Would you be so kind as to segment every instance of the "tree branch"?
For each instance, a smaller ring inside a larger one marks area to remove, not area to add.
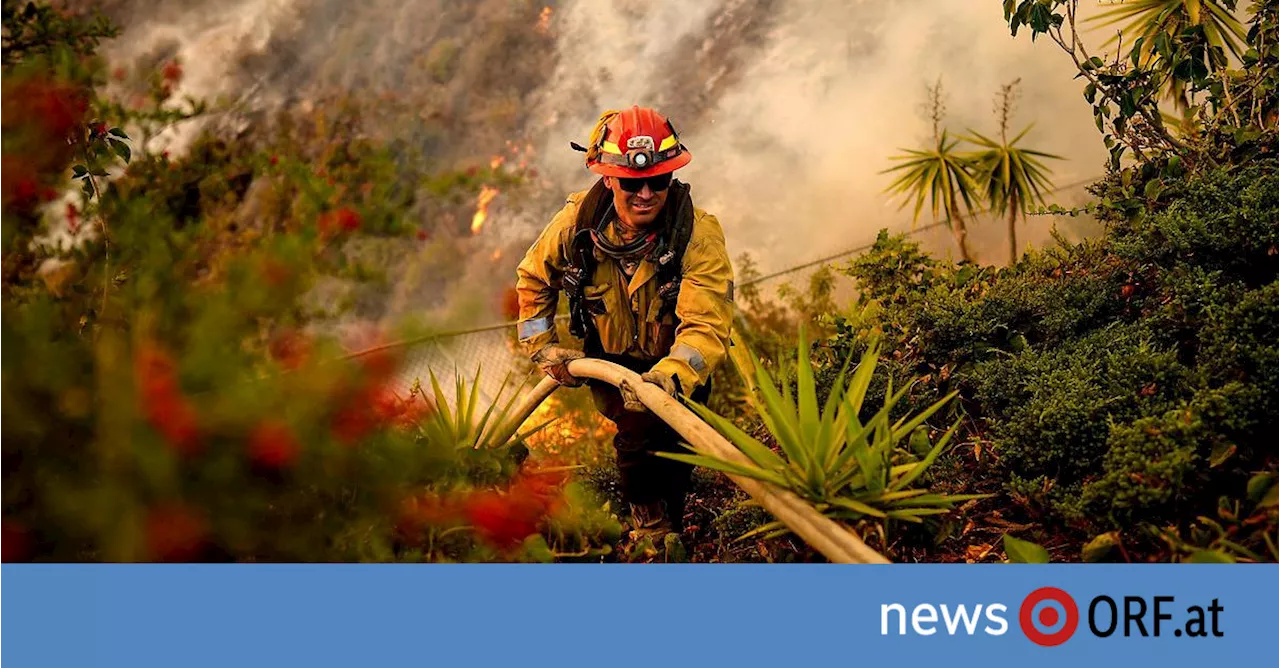
[[[1119,97],[1113,87],[1103,84],[1091,70],[1084,67],[1083,62],[1090,62],[1092,58],[1079,35],[1076,20],[1076,8],[1079,0],[1070,0],[1066,5],[1067,15],[1067,24],[1070,30],[1070,41],[1063,36],[1061,26],[1052,26],[1046,32],[1061,49],[1070,56],[1078,71],[1107,99],[1116,105],[1120,105]],[[1163,125],[1158,113],[1154,114],[1144,106],[1139,106],[1136,111],[1146,123],[1156,134],[1158,139],[1175,152],[1186,147],[1183,143],[1176,140]],[[1140,153],[1140,148],[1131,144],[1134,151]]]

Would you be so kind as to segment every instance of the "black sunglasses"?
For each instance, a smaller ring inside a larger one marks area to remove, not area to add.
[[[635,193],[640,191],[646,183],[653,192],[662,192],[670,187],[673,177],[673,173],[666,173],[664,174],[642,178],[628,178],[618,177],[617,179],[621,188],[628,193]]]

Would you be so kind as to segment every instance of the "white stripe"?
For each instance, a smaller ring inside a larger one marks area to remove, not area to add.
[[[517,332],[520,340],[525,340],[551,330],[554,325],[554,316],[547,316],[545,317],[522,321],[517,324]]]
[[[706,368],[706,362],[701,353],[694,348],[686,344],[678,343],[672,349],[670,353],[671,357],[685,360],[696,372],[700,374],[704,372]]]

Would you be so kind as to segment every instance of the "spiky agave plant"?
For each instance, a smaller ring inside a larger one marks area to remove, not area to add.
[[[957,396],[953,391],[918,414],[891,421],[890,414],[911,386],[894,391],[890,383],[883,406],[864,423],[859,417],[878,360],[879,344],[873,341],[845,385],[848,362],[837,378],[823,406],[819,407],[807,335],[802,331],[800,337],[795,398],[785,377],[778,383],[754,355],[749,356],[753,371],[739,367],[753,391],[752,402],[779,447],[780,454],[706,408],[693,403],[691,408],[748,456],[752,464],[733,462],[701,454],[661,453],[665,457],[724,472],[765,481],[796,493],[829,517],[842,520],[891,519],[920,523],[925,516],[947,513],[957,503],[987,495],[944,495],[911,486],[924,474],[951,441],[959,425],[959,419],[933,444],[923,423]],[[919,460],[894,464],[906,457],[899,447],[904,439],[927,454]],[[776,521],[751,532],[773,534],[787,531]]]
[[[457,449],[489,449],[521,444],[531,436],[554,422],[554,418],[522,432],[504,428],[513,419],[512,410],[520,397],[520,392],[528,382],[528,377],[503,401],[503,395],[510,384],[511,376],[507,375],[489,407],[478,414],[480,402],[479,390],[480,368],[469,384],[459,375],[455,374],[455,393],[452,409],[434,372],[429,372],[433,396],[428,398],[420,383],[416,384],[413,391],[434,404],[437,409],[418,425],[422,436],[433,443],[453,444]]]

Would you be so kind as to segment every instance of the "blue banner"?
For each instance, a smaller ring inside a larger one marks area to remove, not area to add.
[[[1035,661],[1035,666],[1130,665],[1227,665],[1244,660],[1276,665],[1280,568],[1275,565],[926,565],[855,566],[799,565],[609,565],[5,565],[3,569],[3,659],[9,666],[217,666],[513,665],[720,666],[866,665],[879,659],[897,665],[1015,665],[1011,661]]]

